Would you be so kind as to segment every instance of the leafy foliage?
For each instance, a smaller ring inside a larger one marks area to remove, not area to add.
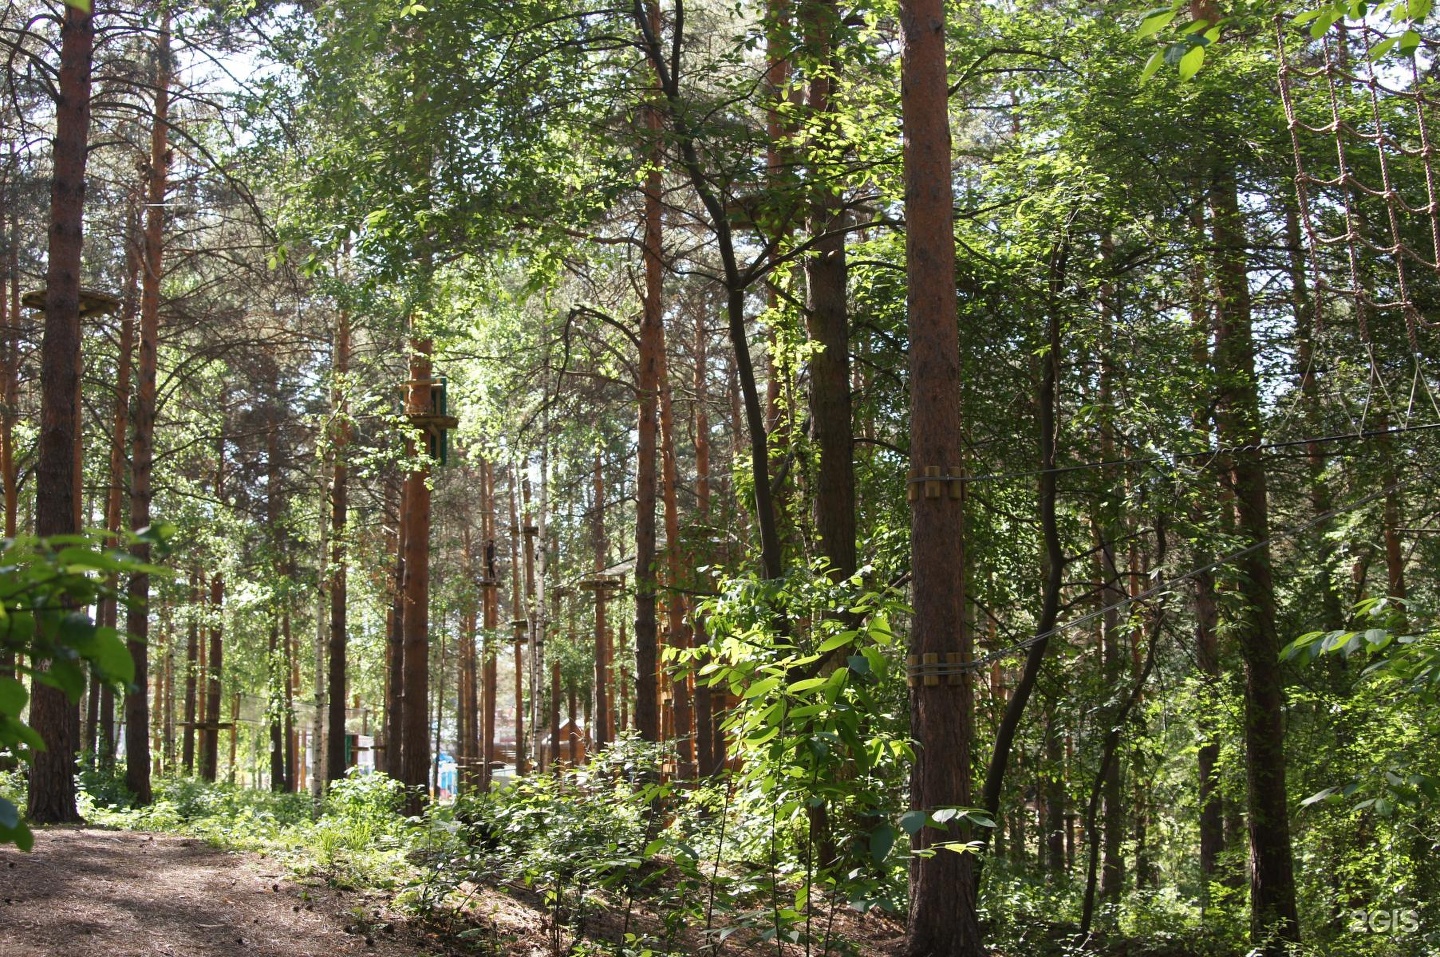
[[[0,652],[19,663],[18,674],[63,691],[71,701],[78,700],[85,687],[87,674],[121,689],[134,681],[134,665],[124,639],[115,629],[98,627],[83,610],[105,596],[115,597],[114,576],[133,574],[166,575],[165,569],[139,561],[127,551],[109,545],[105,536],[76,535],[43,539],[22,535],[0,544]],[[19,677],[0,674],[0,749],[29,760],[32,751],[45,748],[40,735],[20,718],[30,696]],[[0,843],[14,843],[28,851],[34,839],[14,803],[0,796]],[[135,535],[136,540],[163,545],[171,530],[158,526]]]

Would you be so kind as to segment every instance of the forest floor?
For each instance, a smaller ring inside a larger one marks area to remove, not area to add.
[[[220,851],[199,840],[169,835],[81,828],[37,829],[31,853],[0,847],[0,953],[7,957],[317,957],[355,953],[415,957],[426,952],[417,934],[386,915],[386,896],[301,886],[284,879],[284,867],[269,857]]]
[[[401,957],[483,953],[513,957],[544,957],[555,952],[542,903],[531,891],[468,887],[471,902],[464,912],[426,926],[396,911],[389,891],[346,891],[311,881],[297,882],[274,856],[221,850],[195,838],[160,833],[68,827],[36,829],[34,849],[28,853],[0,847],[0,956],[15,957],[326,957],[351,953]],[[838,909],[833,930],[849,944],[842,950],[870,957],[898,954],[904,928],[896,919]],[[774,943],[762,944],[749,933],[741,933],[721,953],[777,952]],[[620,939],[622,915],[612,914],[594,920],[589,933],[601,939]],[[659,921],[641,904],[633,915],[634,930],[651,930]],[[803,948],[781,946],[780,954],[804,953]],[[469,927],[472,940],[463,944],[458,932]]]

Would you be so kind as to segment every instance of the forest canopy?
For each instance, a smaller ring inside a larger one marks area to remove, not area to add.
[[[0,584],[0,841],[30,845],[33,827],[114,815],[135,826],[183,828],[270,799],[295,842],[349,848],[361,884],[385,868],[426,875],[425,905],[463,921],[462,886],[540,886],[554,953],[721,953],[729,937],[782,952],[1415,956],[1440,947],[1440,632],[1437,628],[1440,258],[1438,33],[1427,1],[1171,3],[711,0],[359,0],[201,5],[11,0],[0,14],[8,81],[0,98],[0,449],[5,525]],[[887,951],[863,928],[889,913],[905,924]]]

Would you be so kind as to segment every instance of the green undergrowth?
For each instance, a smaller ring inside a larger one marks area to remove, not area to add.
[[[351,776],[333,786],[318,811],[309,794],[280,794],[190,778],[157,778],[152,805],[135,808],[114,776],[89,773],[82,775],[81,810],[85,819],[98,826],[185,834],[227,850],[265,853],[281,861],[297,879],[318,879],[337,887],[396,889],[415,875],[406,855],[423,843],[424,827],[398,814],[404,793],[398,783],[383,775]]]
[[[185,834],[227,849],[268,854],[298,879],[356,890],[382,890],[432,934],[446,955],[505,954],[517,946],[554,956],[657,957],[670,954],[777,952],[776,942],[788,943],[788,954],[861,955],[872,952],[855,940],[857,913],[904,892],[903,870],[827,873],[806,867],[804,834],[759,819],[738,775],[707,786],[681,787],[661,781],[664,749],[626,737],[581,769],[526,777],[486,794],[471,793],[413,819],[401,815],[403,788],[385,775],[353,776],[336,784],[318,810],[307,795],[274,794],[190,779],[158,778],[152,806],[132,808],[114,777],[86,774],[81,808],[94,825]],[[1097,932],[1085,939],[1078,935],[1083,884],[1073,878],[1047,879],[1012,861],[988,856],[981,909],[988,941],[1004,957],[1243,957],[1248,953],[1242,892],[1229,899],[1217,884],[1210,908],[1172,892],[1130,893],[1097,911]],[[1296,957],[1416,957],[1413,941],[1394,934],[1326,935],[1321,932]],[[497,893],[510,895],[531,914],[522,930],[497,920]],[[18,776],[5,775],[0,785],[14,801],[24,799]]]

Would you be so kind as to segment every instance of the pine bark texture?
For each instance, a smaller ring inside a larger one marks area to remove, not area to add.
[[[86,157],[90,114],[90,72],[94,30],[91,13],[66,6],[61,38],[60,94],[56,116],[44,330],[41,348],[41,422],[36,473],[36,534],[43,537],[78,532],[75,446],[81,430],[80,384],[81,370],[80,278]],[[32,689],[29,720],[45,740],[46,748],[36,753],[29,780],[28,817],[35,824],[78,822],[75,800],[74,769],[80,734],[79,703],[69,701],[65,693],[36,681]]]
[[[825,135],[811,157],[810,233],[815,237],[812,251],[805,260],[808,299],[805,314],[809,338],[822,347],[809,361],[809,406],[819,458],[813,508],[815,526],[837,581],[853,575],[857,567],[856,538],[856,499],[847,292],[846,218],[842,198],[829,181],[825,166],[835,161],[821,151],[832,148],[827,138],[838,136],[834,99],[838,63],[834,49],[835,35],[840,27],[840,12],[834,0],[813,0],[802,5],[801,15],[809,58],[819,65],[807,88],[807,107]]]
[[[209,649],[205,665],[207,691],[205,699],[204,720],[205,724],[201,738],[201,777],[208,782],[215,782],[218,773],[219,731],[222,702],[223,652],[223,617],[225,588],[223,576],[217,573],[212,576],[210,586],[210,613],[212,620],[209,632]],[[235,729],[232,723],[232,767]]]
[[[159,330],[160,285],[163,274],[163,245],[169,156],[168,137],[169,88],[171,77],[168,19],[157,39],[157,68],[145,218],[141,282],[140,327],[132,461],[131,525],[136,531],[150,526],[157,394],[156,390]],[[148,741],[150,718],[146,693],[148,674],[147,645],[149,630],[149,575],[133,575],[129,588],[130,607],[126,618],[130,652],[135,666],[134,691],[125,695],[126,743],[126,785],[140,805],[152,803],[150,759]],[[134,547],[136,557],[147,561],[151,550],[143,542]]]
[[[905,0],[900,9],[902,40],[902,95],[910,393],[910,459],[913,476],[933,469],[942,474],[961,474],[960,370],[956,302],[949,119],[943,4],[938,0]],[[971,657],[965,625],[965,526],[962,498],[951,494],[952,482],[916,486],[911,512],[913,619],[908,652],[917,663],[934,654],[939,663],[955,653],[962,663]],[[977,915],[975,857],[935,847],[944,841],[968,840],[968,835],[952,825],[946,829],[920,828],[912,837],[913,851],[934,851],[933,855],[912,857],[907,957],[977,957],[984,952]],[[928,812],[947,806],[972,807],[969,757],[972,745],[971,684],[967,673],[956,686],[943,677],[935,685],[918,678],[910,696],[911,729],[918,748],[910,779],[911,808]]]
[[[658,684],[658,627],[656,605],[656,537],[658,413],[663,345],[662,303],[663,289],[662,231],[660,155],[657,148],[651,156],[652,167],[646,177],[644,196],[644,259],[645,291],[640,332],[636,474],[635,648],[636,660],[635,724],[643,741],[659,741],[661,737]],[[662,122],[658,108],[653,106],[645,110],[648,133],[658,141]],[[659,31],[659,8],[651,3],[648,16],[653,30]]]
[[[325,778],[329,781],[341,780],[347,771],[346,748],[347,661],[348,643],[348,474],[347,451],[351,435],[347,394],[350,351],[350,317],[344,310],[337,314],[334,336],[332,405],[335,421],[332,431],[333,465],[330,493],[330,546],[328,700],[327,728],[325,738]]]

